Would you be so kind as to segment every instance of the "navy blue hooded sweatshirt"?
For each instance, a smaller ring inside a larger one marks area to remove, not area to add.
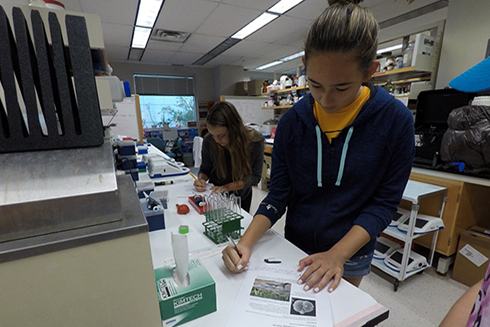
[[[271,182],[268,194],[255,213],[267,216],[273,224],[283,215],[287,207],[285,230],[285,237],[308,254],[327,251],[341,239],[356,224],[365,229],[371,237],[371,241],[358,251],[355,256],[364,255],[374,251],[376,238],[390,223],[400,201],[411,171],[414,149],[414,135],[413,118],[408,108],[380,87],[370,85],[371,95],[352,124],[344,128],[336,139],[330,144],[325,134],[320,130],[313,111],[314,99],[309,93],[283,115],[277,127],[272,156]]]

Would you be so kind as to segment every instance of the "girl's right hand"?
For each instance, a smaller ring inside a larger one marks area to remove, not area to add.
[[[206,181],[200,179],[198,183],[198,181],[194,181],[194,186],[197,192],[202,192],[206,191]]]
[[[245,246],[241,246],[238,242],[237,247],[241,255],[241,258],[232,245],[228,245],[222,252],[222,259],[225,264],[230,271],[234,273],[239,273],[245,270],[248,265],[251,254],[251,250]]]

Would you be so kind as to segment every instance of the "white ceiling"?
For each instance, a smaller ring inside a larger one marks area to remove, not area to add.
[[[141,60],[142,63],[167,65],[180,65],[189,66],[277,2],[279,0],[166,0],[154,28],[192,33],[184,44],[150,40]],[[259,66],[302,50],[304,37],[310,24],[328,4],[326,0],[306,0],[265,27],[246,38],[207,63],[203,67],[209,68],[224,64],[242,66],[246,69],[252,70]],[[135,19],[138,1],[134,0],[57,0],[65,4],[65,10],[97,14],[101,19],[108,62],[127,62]],[[439,1],[440,0],[365,0],[361,5],[370,8],[379,22],[395,17]],[[402,23],[398,29],[394,26],[380,32],[380,41],[386,41],[410,33],[406,30],[415,28],[412,23],[405,27]],[[445,11],[438,10],[438,13],[418,18],[418,25],[432,24],[434,20],[445,19]],[[271,72],[299,65],[299,59],[289,63],[270,68]],[[14,1],[0,0],[0,3]]]

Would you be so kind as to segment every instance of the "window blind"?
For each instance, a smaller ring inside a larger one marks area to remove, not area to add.
[[[136,75],[133,76],[134,82],[135,93],[142,95],[160,95],[189,96],[194,95],[194,76],[172,76],[150,75]]]

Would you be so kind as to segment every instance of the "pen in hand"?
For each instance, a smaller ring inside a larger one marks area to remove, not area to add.
[[[189,172],[190,176],[201,186],[203,185],[199,179],[191,172]]]
[[[240,258],[242,257],[242,256],[237,247],[236,244],[230,234],[228,234],[226,235],[230,243],[230,245],[232,245],[235,250]]]

